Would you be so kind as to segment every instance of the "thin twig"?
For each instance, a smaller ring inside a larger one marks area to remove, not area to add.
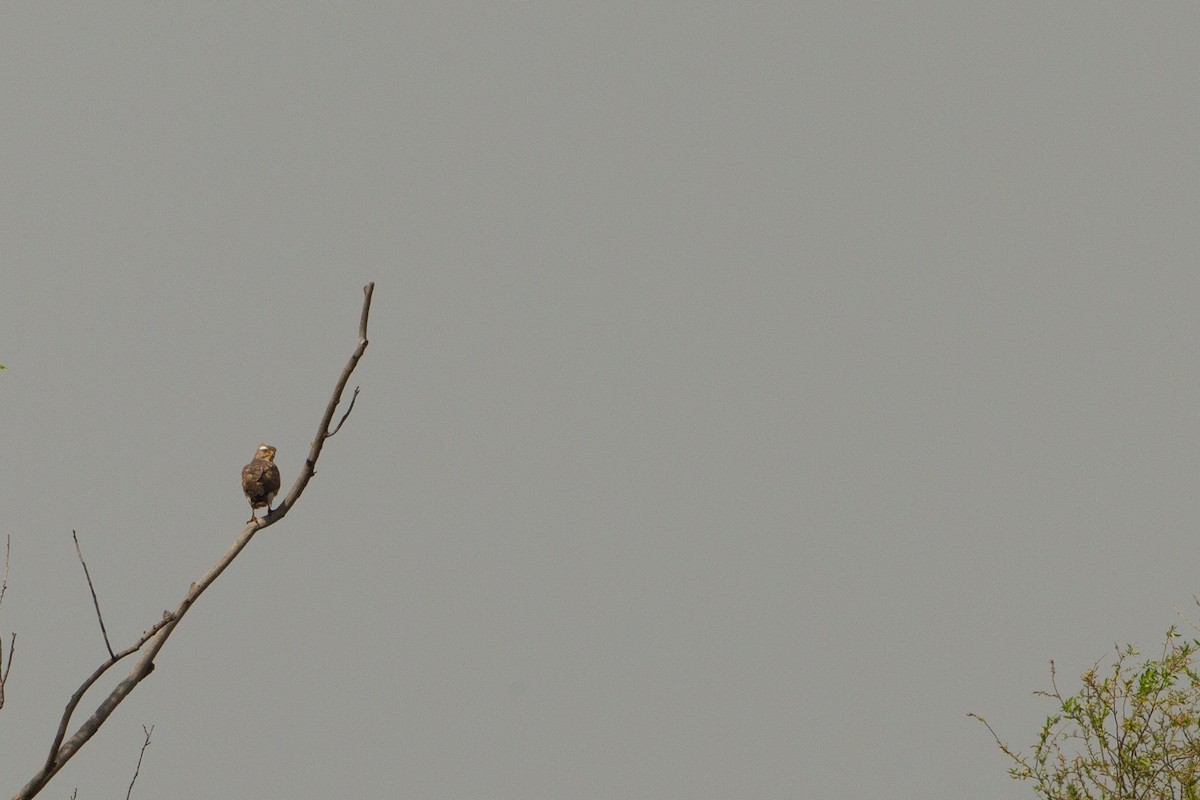
[[[145,751],[151,743],[151,735],[154,728],[153,724],[148,730],[143,724],[143,730],[145,735],[145,739],[140,751],[138,760],[132,780],[127,791],[127,796],[126,800],[130,800],[133,787],[139,775]]]
[[[107,650],[111,658],[115,658],[115,654],[109,641],[96,594],[86,563],[82,554],[76,532],[73,528],[72,534],[76,549],[92,596],[99,623]]]
[[[66,707],[46,762],[24,787],[13,796],[13,800],[27,800],[36,796],[52,778],[100,728],[121,702],[125,700],[137,685],[154,670],[154,660],[183,617],[200,596],[232,562],[259,530],[281,520],[296,502],[312,476],[334,413],[350,376],[367,346],[367,323],[374,284],[370,283],[364,289],[364,300],[359,327],[358,343],[339,379],[327,406],[304,467],[284,502],[265,518],[248,523],[233,544],[209,571],[190,586],[175,611],[163,611],[163,619],[129,648],[116,654],[98,668],[77,690]],[[143,651],[127,676],[119,682],[69,739],[64,737],[72,715],[86,691],[116,662],[139,649]]]
[[[11,536],[6,536],[5,558],[2,577],[0,577],[0,604],[2,604],[7,588],[7,582],[9,567],[9,563],[11,543]]]
[[[7,663],[0,663],[0,708],[3,708],[5,697],[5,685],[10,675],[13,655],[15,648],[15,641],[16,633],[12,632],[11,637],[7,660]],[[2,658],[3,643],[0,638],[0,658]]]
[[[360,390],[356,385],[351,400],[347,409],[333,430],[324,434],[325,438],[330,438],[338,432],[350,414]]]
[[[3,708],[5,701],[5,684],[11,670],[12,659],[15,648],[15,631],[11,636],[11,641],[8,654],[7,667],[4,661],[3,641],[0,637],[0,708]],[[2,604],[7,588],[11,543],[11,537],[7,535],[3,571],[0,577],[0,604]]]

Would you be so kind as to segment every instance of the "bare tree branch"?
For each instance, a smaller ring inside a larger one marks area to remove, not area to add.
[[[75,530],[73,529],[72,534],[78,556],[84,571],[85,575],[93,600],[103,638],[110,657],[115,659],[115,654],[110,643],[102,616],[94,586],[90,577],[89,571],[81,551],[79,541]]]
[[[84,682],[72,696],[66,707],[45,765],[48,768],[54,765],[59,754],[59,749],[65,736],[72,715],[88,689],[114,664],[135,652],[156,635],[174,619],[170,612],[163,611],[163,618],[142,635],[135,643],[99,666]],[[154,668],[152,664],[146,675]]]
[[[154,660],[184,616],[201,595],[233,561],[258,531],[281,520],[295,504],[313,475],[334,414],[349,378],[368,345],[367,324],[374,283],[369,283],[364,289],[364,299],[359,325],[357,345],[336,384],[323,416],[303,469],[284,501],[266,517],[250,521],[228,550],[201,579],[191,585],[174,612],[163,612],[163,619],[141,637],[134,645],[114,655],[97,669],[79,688],[68,703],[46,762],[12,800],[27,800],[35,796],[99,729],[117,707],[154,668]],[[144,646],[140,657],[128,673],[69,739],[63,740],[72,715],[86,691],[115,663]]]
[[[369,283],[364,288],[364,300],[359,325],[357,345],[341,374],[323,416],[303,468],[285,499],[270,513],[259,521],[259,527],[266,527],[282,519],[296,502],[308,483],[315,474],[315,467],[325,441],[329,436],[330,425],[346,385],[359,360],[368,346],[367,326],[374,283]]]
[[[145,739],[140,751],[138,760],[132,780],[127,791],[127,796],[126,800],[130,800],[133,787],[139,775],[145,751],[151,743],[151,735],[154,728],[153,724],[148,730],[143,724],[143,730],[145,735]]]

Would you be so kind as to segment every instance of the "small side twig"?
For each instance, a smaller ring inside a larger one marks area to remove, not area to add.
[[[0,708],[3,708],[5,700],[5,684],[10,673],[13,655],[15,648],[15,631],[11,636],[7,664],[4,660],[3,641],[0,637]],[[7,588],[7,582],[11,544],[11,537],[6,537],[5,557],[2,575],[0,575],[0,604],[2,604]]]
[[[2,577],[0,577],[0,604],[2,604],[7,588],[7,580],[9,568],[9,562],[11,543],[11,536],[6,536],[5,558]]]
[[[115,659],[116,657],[109,641],[96,594],[86,563],[82,554],[76,531],[73,529],[72,534],[79,559],[83,568],[88,585],[91,592],[100,627],[106,648],[111,658]]]
[[[360,387],[356,386],[352,395],[348,408],[332,431],[330,431],[324,434],[324,438],[330,438],[338,432],[350,414],[360,390]]]
[[[126,800],[130,800],[133,787],[139,775],[145,751],[151,743],[151,735],[154,728],[153,724],[148,730],[143,724],[143,730],[145,735],[145,739],[140,751],[138,760],[127,794]]]
[[[11,670],[13,655],[15,648],[15,640],[16,634],[14,631],[11,635],[10,644],[6,663],[0,663],[0,708],[3,707],[5,699],[5,685],[8,679]],[[0,639],[0,660],[3,656],[3,643]]]

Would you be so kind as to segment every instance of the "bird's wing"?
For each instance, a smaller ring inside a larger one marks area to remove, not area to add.
[[[281,484],[280,474],[277,467],[274,463],[267,462],[261,476],[261,482],[268,494],[273,496],[279,489]]]
[[[267,462],[257,459],[243,467],[241,480],[243,489],[246,493],[256,493],[260,491],[262,486],[262,479],[265,467],[273,466]]]
[[[271,495],[280,488],[280,477],[277,466],[273,463],[262,459],[256,459],[242,469],[242,488],[247,494],[264,495]]]

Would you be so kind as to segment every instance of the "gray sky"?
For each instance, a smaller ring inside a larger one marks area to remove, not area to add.
[[[352,350],[363,283],[378,282],[358,405],[293,514],[255,540],[185,620],[146,680],[44,796],[123,797],[146,724],[156,726],[134,797],[707,798],[1027,797],[984,730],[963,715],[981,711],[1015,745],[1030,743],[1049,708],[1029,693],[1046,686],[1048,658],[1073,677],[1121,641],[1152,648],[1200,588],[1192,562],[1198,506],[1200,61],[1192,6],[1044,4],[439,4],[28,4],[6,10],[0,33],[0,340],[4,533],[12,536],[12,565],[0,632],[17,631],[18,650],[0,723],[0,798],[12,795],[43,759],[63,704],[104,653],[69,532],[78,529],[115,646],[130,644],[222,554],[247,517],[237,474],[262,439],[277,445],[285,482],[294,478],[337,374]]]

